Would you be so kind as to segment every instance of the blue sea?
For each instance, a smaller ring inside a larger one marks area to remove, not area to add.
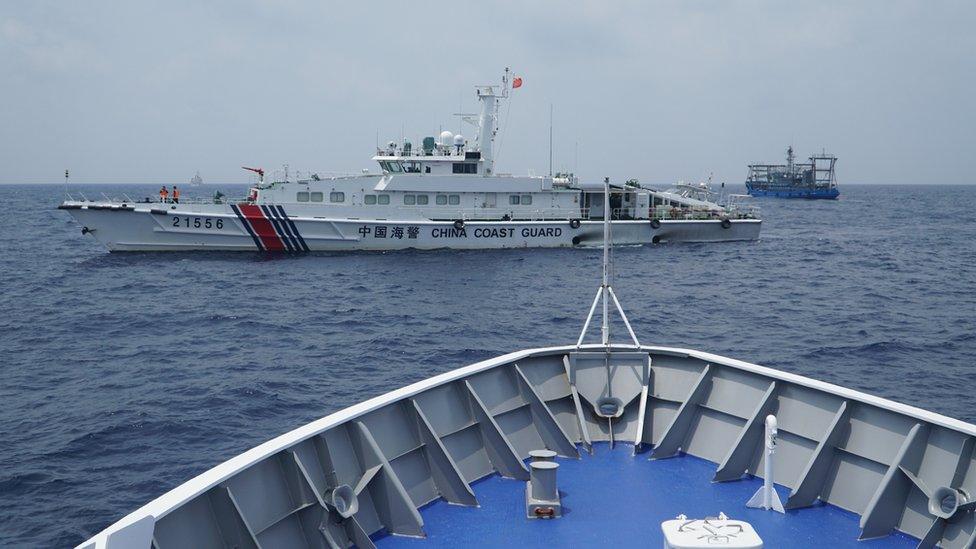
[[[314,254],[301,256],[215,253],[109,254],[56,206],[64,192],[61,186],[0,186],[0,258],[0,546],[59,547],[75,545],[144,503],[214,465],[279,434],[364,399],[456,367],[521,348],[570,343],[576,339],[599,279],[601,250],[583,249]],[[975,422],[976,362],[976,186],[843,186],[840,201],[761,200],[764,222],[760,242],[660,245],[616,248],[614,284],[642,343],[696,348],[815,378]],[[152,196],[155,186],[76,186],[91,197],[104,193]],[[216,187],[204,185],[185,194],[212,194]]]

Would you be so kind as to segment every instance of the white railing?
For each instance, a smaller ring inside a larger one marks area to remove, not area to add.
[[[70,202],[104,204],[104,203],[115,204],[159,204],[163,203],[172,204],[178,203],[171,197],[165,201],[157,197],[143,197],[139,199],[133,199],[123,192],[120,196],[110,196],[100,193],[101,199],[92,199],[88,197],[80,191],[76,191],[76,196],[65,191],[65,201]],[[180,204],[209,204],[232,203],[246,202],[247,198],[230,198],[222,194],[218,201],[217,196],[211,197],[195,197],[181,196],[178,202]]]

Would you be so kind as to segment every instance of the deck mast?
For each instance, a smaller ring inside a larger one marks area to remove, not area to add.
[[[609,305],[607,296],[609,289],[609,260],[610,238],[610,212],[609,189],[609,177],[604,178],[604,210],[603,237],[603,263],[601,293],[603,297],[602,309],[603,315],[601,330],[602,342],[604,346],[609,348],[609,337],[610,333],[609,320]]]
[[[595,296],[577,342],[577,349],[582,346],[587,332],[598,304],[602,301],[601,343],[609,353],[610,345],[610,328],[609,309],[611,299],[635,346],[640,347],[639,341],[623,309],[612,288],[610,281],[610,248],[611,232],[610,221],[611,213],[609,200],[610,196],[609,185],[609,178],[604,178],[603,260],[603,267],[601,284]]]
[[[500,99],[508,98],[509,77],[510,69],[506,67],[500,90],[496,92],[496,85],[477,86],[477,97],[481,102],[481,111],[477,119],[478,132],[477,143],[485,168],[484,175],[490,175],[494,173],[494,165],[493,144],[497,134],[498,108]]]

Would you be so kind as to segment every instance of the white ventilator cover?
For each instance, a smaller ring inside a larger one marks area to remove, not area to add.
[[[762,539],[748,522],[729,519],[722,513],[719,518],[699,519],[686,519],[683,515],[677,519],[665,521],[661,525],[664,536],[664,549],[672,549],[726,548],[745,549],[763,549]]]

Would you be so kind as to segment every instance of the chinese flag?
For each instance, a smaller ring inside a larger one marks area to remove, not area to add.
[[[522,78],[519,76],[515,76],[512,81],[512,88],[514,89],[518,88],[522,86]]]

